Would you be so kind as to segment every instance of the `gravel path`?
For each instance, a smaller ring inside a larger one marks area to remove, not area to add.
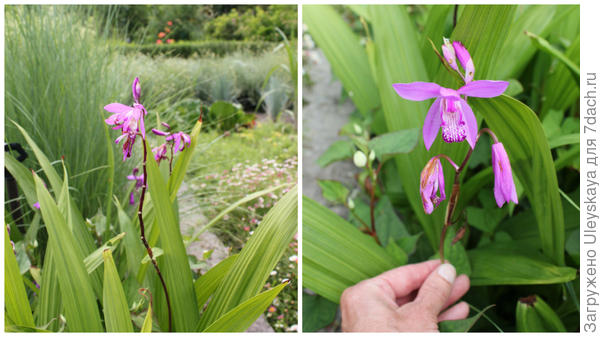
[[[340,128],[348,122],[348,118],[355,109],[354,105],[349,99],[340,104],[340,99],[342,87],[338,80],[333,81],[329,63],[320,49],[315,49],[310,52],[316,53],[318,62],[309,61],[304,67],[314,84],[310,87],[303,86],[303,107],[302,111],[303,129],[303,147],[302,152],[303,162],[303,194],[325,205],[329,203],[322,197],[321,190],[317,182],[318,179],[334,179],[342,182],[347,186],[355,186],[354,176],[358,171],[351,161],[336,162],[324,168],[316,164],[316,160],[325,152],[330,145],[336,141],[344,138],[337,135]],[[343,206],[329,207],[337,213],[344,216],[346,211]]]
[[[202,225],[206,224],[208,220],[204,215],[201,208],[197,206],[195,199],[189,191],[188,185],[184,182],[178,192],[179,208],[180,228],[182,235],[191,235],[202,228]],[[205,251],[213,250],[211,256],[207,261],[207,268],[201,268],[202,273],[213,267],[221,261],[229,256],[229,248],[224,245],[217,236],[208,230],[200,235],[198,239],[190,244],[187,248],[187,253],[201,259]],[[246,332],[275,332],[269,324],[264,316],[265,315],[261,315],[258,320],[251,325]]]

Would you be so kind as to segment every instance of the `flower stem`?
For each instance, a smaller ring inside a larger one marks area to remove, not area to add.
[[[455,173],[454,182],[452,187],[452,191],[447,205],[444,223],[440,239],[439,252],[442,263],[444,262],[444,251],[443,251],[445,239],[448,227],[452,225],[452,219],[457,203],[460,190],[459,178],[461,173],[464,169],[474,149],[469,147],[469,150],[460,166],[456,168],[456,164],[452,165],[455,167]],[[479,134],[477,140],[479,139]]]
[[[172,314],[170,300],[165,281],[161,273],[157,263],[154,257],[151,249],[146,239],[145,234],[145,226],[143,220],[143,205],[146,191],[147,187],[147,172],[146,168],[147,156],[147,148],[145,140],[142,137],[143,143],[143,182],[142,189],[138,211],[138,217],[140,225],[141,239],[145,247],[155,269],[161,282],[165,295],[168,310],[169,324],[169,332],[172,332]]]
[[[446,213],[441,235],[440,240],[439,252],[442,263],[444,262],[444,257],[443,250],[446,233],[449,226],[452,225],[452,220],[457,203],[460,190],[459,178],[461,173],[465,168],[475,148],[469,148],[469,149],[461,165],[458,167],[446,156],[442,154],[442,156],[451,162],[455,168],[455,175],[452,190],[446,210]],[[487,133],[491,136],[495,143],[497,143],[498,139],[494,133],[488,128],[481,128],[478,133],[475,142],[476,145],[480,137],[483,132]]]

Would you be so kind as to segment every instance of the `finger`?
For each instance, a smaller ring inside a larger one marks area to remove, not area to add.
[[[456,276],[456,270],[451,264],[447,263],[441,265],[426,278],[415,299],[414,303],[420,307],[424,313],[432,316],[437,317],[444,307],[450,296]]]
[[[470,285],[470,279],[465,275],[463,274],[458,276],[454,282],[450,296],[448,300],[444,305],[444,309],[448,307],[464,296],[469,289]]]
[[[388,271],[375,277],[386,282],[394,292],[396,298],[402,297],[408,295],[414,290],[418,289],[435,268],[441,264],[440,260],[431,260],[425,262],[403,266]]]
[[[467,318],[469,311],[469,307],[467,303],[463,301],[453,306],[445,311],[441,314],[440,314],[438,318],[438,322],[449,320],[459,320]]]

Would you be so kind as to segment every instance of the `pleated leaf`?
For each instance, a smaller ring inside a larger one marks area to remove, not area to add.
[[[499,97],[488,99],[473,99],[468,102],[481,114],[503,144],[508,154],[513,172],[522,183],[536,218],[544,253],[559,265],[564,265],[564,244],[565,240],[563,210],[559,192],[555,168],[549,146],[541,124],[535,113],[524,104],[510,97],[504,95]]]
[[[83,263],[83,256],[77,246],[76,239],[69,229],[65,220],[54,201],[46,189],[41,179],[35,174],[36,191],[44,221],[48,232],[49,242],[53,250],[53,259],[57,272],[57,277],[59,282],[68,329],[72,332],[99,332],[103,330],[97,305],[91,281]]]
[[[228,312],[245,301],[259,294],[271,272],[285,251],[297,230],[298,209],[298,196],[297,185],[288,192],[271,208],[239,254],[224,279],[218,287],[200,321],[197,330],[201,331],[215,322]]]
[[[211,324],[211,325],[204,330],[204,332],[244,332],[268,307],[279,293],[288,283],[288,281],[269,290],[263,292],[243,302]]]
[[[196,280],[194,285],[196,294],[197,302],[199,306],[199,311],[202,311],[204,305],[211,295],[212,295],[224,278],[237,258],[238,254],[230,256],[217,264]]]
[[[5,225],[4,233],[5,237],[4,261],[5,265],[4,269],[5,283],[4,289],[6,317],[13,325],[29,327],[35,327],[31,308],[24,285],[10,240],[8,232]]]
[[[148,184],[149,192],[152,198],[154,212],[160,231],[160,245],[164,252],[163,256],[159,258],[159,265],[167,286],[171,303],[173,323],[173,330],[183,332],[193,330],[198,319],[198,310],[191,271],[177,220],[172,205],[166,183],[163,179],[156,162],[150,155],[147,161]],[[158,315],[161,327],[167,327],[169,322],[160,322],[160,318],[165,316]],[[155,291],[163,291],[161,287],[156,287]],[[166,309],[166,305],[160,307]]]
[[[104,318],[107,332],[133,332],[133,328],[128,305],[119,275],[114,262],[110,248],[106,248],[102,253],[104,264],[104,276],[103,299],[103,304]]]
[[[304,5],[303,10],[303,21],[307,26],[312,37],[328,59],[334,73],[341,82],[359,111],[365,116],[369,114],[380,105],[376,82],[372,76],[366,52],[359,42],[359,38],[354,34],[349,26],[331,6],[319,5]]]
[[[397,266],[393,258],[387,254],[383,248],[377,244],[373,238],[361,232],[353,225],[349,223],[327,208],[304,196],[302,205],[303,237],[303,286],[334,302],[339,303],[340,296],[344,289],[365,279],[373,277]]]
[[[515,285],[548,284],[564,283],[575,279],[577,272],[574,268],[558,266],[552,263],[542,255],[532,250],[520,250],[516,247],[499,247],[497,248],[480,248],[467,251],[471,264],[472,272],[470,276],[471,285],[475,286],[490,285]]]

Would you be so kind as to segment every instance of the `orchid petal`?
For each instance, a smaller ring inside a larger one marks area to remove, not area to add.
[[[501,95],[507,88],[510,82],[504,81],[478,80],[469,83],[459,89],[458,94],[474,97],[488,98],[495,97]]]
[[[416,101],[421,101],[436,97],[440,95],[441,86],[435,83],[427,82],[414,82],[410,83],[399,83],[393,84],[393,88],[395,89],[398,95],[405,99]]]
[[[112,103],[105,106],[104,107],[105,110],[112,113],[123,113],[128,111],[132,109],[132,107],[119,103]]]
[[[478,128],[478,124],[475,116],[472,110],[465,100],[461,99],[459,101],[463,115],[463,119],[466,124],[467,128],[467,134],[466,138],[468,142],[472,149],[474,149],[477,138]]]
[[[441,124],[441,98],[437,98],[431,106],[427,114],[424,122],[423,131],[423,139],[427,150],[429,150],[432,144],[436,138],[440,128]]]
[[[444,175],[443,168],[441,162],[442,161],[438,161],[438,180],[440,195],[440,199],[442,200],[446,200],[445,189]]]

